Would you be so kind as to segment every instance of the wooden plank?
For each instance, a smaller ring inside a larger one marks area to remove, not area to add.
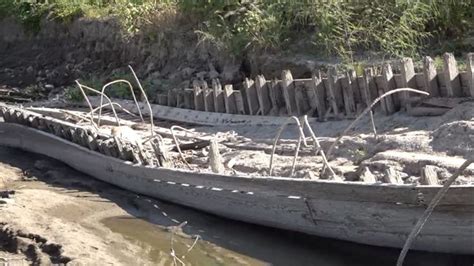
[[[171,89],[167,91],[167,106],[173,107],[177,107],[177,91],[175,89]]]
[[[295,83],[295,99],[297,110],[298,115],[303,115],[307,113],[310,109],[308,102],[308,97],[306,93],[306,89],[305,84],[304,82],[298,82],[300,83]]]
[[[269,87],[269,91],[272,108],[269,114],[272,115],[277,115],[284,114],[286,111],[286,107],[280,85],[279,81],[275,79],[274,79],[270,82]]]
[[[235,90],[234,90],[233,94],[237,112],[237,114],[242,114],[240,115],[246,114],[246,112],[244,104],[245,101],[244,100],[241,91]]]
[[[214,108],[215,112],[224,113],[226,112],[224,100],[224,95],[222,90],[222,86],[219,80],[218,79],[214,79],[213,78],[212,83],[214,102]]]
[[[364,101],[366,106],[370,106],[371,102],[371,98],[370,85],[372,83],[374,83],[373,79],[373,69],[371,68],[366,68],[368,69],[364,69],[364,83],[363,81],[364,86],[362,91]]]
[[[461,84],[460,81],[458,73],[457,64],[453,54],[451,53],[445,53],[443,57],[444,61],[444,72],[446,88],[448,97],[458,97],[462,96]]]
[[[429,92],[431,97],[436,97],[440,96],[440,93],[437,75],[437,71],[432,58],[426,55],[423,59],[423,70],[425,86],[427,92]]]
[[[310,80],[307,82],[305,82],[304,86],[305,92],[308,98],[309,109],[311,109],[306,113],[310,116],[314,116],[312,115],[317,111],[318,107],[317,108],[318,105],[317,100],[318,100],[316,92],[316,85],[314,81],[315,80]]]
[[[157,98],[156,99],[158,104],[161,105],[166,106],[168,102],[167,100],[168,96],[165,94],[157,94]]]
[[[214,107],[214,98],[212,89],[209,88],[207,82],[203,80],[203,81],[200,82],[201,87],[204,97],[204,105],[205,111],[210,112],[215,112]]]
[[[237,107],[235,101],[235,97],[233,88],[234,87],[230,84],[224,86],[224,101],[226,112],[226,113],[231,114],[237,114]]]
[[[467,74],[468,72],[467,78],[469,82],[468,83],[468,90],[471,97],[474,97],[474,53],[468,53],[467,56],[466,60],[467,64]]]
[[[199,111],[203,111],[205,110],[204,103],[204,95],[200,86],[200,82],[198,80],[194,80],[193,83],[194,102],[194,109]]]
[[[181,108],[185,108],[184,105],[184,90],[182,90],[176,89],[176,107]]]
[[[259,114],[261,115],[265,115],[269,113],[272,108],[272,106],[269,93],[270,94],[267,82],[264,76],[262,75],[258,75],[255,80],[255,87],[257,94],[259,105]]]
[[[411,58],[405,57],[406,58],[402,58],[400,63],[401,65],[401,87],[409,88],[413,88],[416,89],[416,86],[415,73],[413,61]],[[408,92],[400,92],[399,94],[400,104],[401,102],[401,107],[406,109],[409,108],[409,98],[410,96]]]
[[[189,109],[194,109],[194,93],[192,89],[185,89],[184,92],[184,108]]]
[[[337,79],[337,74],[335,68],[331,67],[328,72],[328,76],[327,85],[326,89],[329,103],[329,106],[331,106],[335,116],[339,116],[339,110],[336,98],[335,88]]]
[[[351,70],[346,72],[346,74],[345,78],[341,79],[341,84],[344,100],[344,104],[346,116],[350,117],[354,117],[356,112],[356,109],[354,97],[353,83],[355,79],[355,71]]]
[[[382,73],[382,86],[381,86],[383,93],[387,93],[395,88],[395,82],[393,78],[393,73],[391,65],[389,63],[385,63],[383,66]],[[398,96],[396,95],[389,95],[384,98],[384,100],[386,108],[386,114],[389,115],[395,113],[397,109],[396,108],[395,102],[394,98]]]
[[[251,79],[246,78],[243,84],[245,90],[247,103],[248,103],[249,113],[251,115],[256,115],[259,109],[258,97],[257,94],[255,86],[254,81]]]
[[[426,165],[426,166],[422,168],[421,175],[420,183],[423,185],[438,185],[438,175],[436,169],[436,167],[431,165]]]
[[[294,89],[293,78],[291,72],[288,70],[283,70],[282,73],[281,88],[283,93],[284,101],[285,99],[286,110],[288,115],[295,115],[297,111],[297,109],[295,99],[295,93]]]

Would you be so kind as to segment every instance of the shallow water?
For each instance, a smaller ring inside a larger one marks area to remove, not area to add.
[[[157,203],[160,210],[166,210],[165,215],[154,215],[145,219],[126,216],[113,217],[102,220],[103,224],[114,232],[120,234],[127,240],[141,247],[143,254],[157,265],[173,265],[173,258],[170,254],[172,247],[178,259],[187,265],[326,265],[330,266],[349,265],[394,265],[399,252],[394,249],[375,247],[328,239],[237,222],[225,219],[167,203],[153,201],[153,205]],[[472,257],[411,251],[405,265],[448,265],[469,266],[473,265]],[[177,223],[176,219],[187,218],[189,222],[180,229],[173,222],[169,223],[164,221],[174,219]],[[196,235],[200,236],[193,248],[188,251],[196,239]]]

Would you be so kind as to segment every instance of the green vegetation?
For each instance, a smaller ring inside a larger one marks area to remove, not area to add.
[[[474,23],[474,5],[471,0],[396,0],[392,1],[378,0],[303,0],[299,1],[285,0],[276,1],[260,0],[208,0],[204,1],[182,0],[34,0],[27,1],[10,0],[0,0],[0,17],[13,14],[29,29],[33,31],[39,30],[41,19],[46,17],[67,22],[79,16],[98,18],[106,16],[116,16],[121,22],[126,33],[137,34],[145,28],[151,29],[157,21],[152,18],[167,10],[174,14],[183,14],[193,21],[195,30],[202,42],[208,42],[223,50],[231,52],[238,56],[254,51],[269,50],[285,51],[304,43],[306,48],[317,54],[329,56],[339,56],[350,62],[354,53],[372,51],[387,56],[413,56],[428,47],[439,47],[451,50],[461,50],[472,49],[473,44],[462,40],[473,34],[471,27]]]

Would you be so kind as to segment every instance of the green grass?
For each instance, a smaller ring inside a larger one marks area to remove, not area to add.
[[[422,53],[427,49],[441,49],[462,50],[473,48],[474,44],[459,45],[469,32],[474,20],[474,6],[471,0],[397,0],[393,1],[377,0],[306,0],[302,1],[284,0],[277,1],[259,0],[224,0],[220,1],[168,0],[9,0],[0,0],[0,17],[14,16],[23,23],[28,30],[35,32],[39,30],[43,18],[53,19],[67,23],[80,16],[95,18],[111,16],[117,17],[121,23],[125,33],[136,34],[146,30],[151,34],[158,27],[156,17],[165,12],[173,14],[181,14],[195,22],[194,29],[201,42],[207,42],[222,50],[241,56],[251,52],[266,50],[287,51],[300,46],[294,45],[302,42],[307,43],[311,49],[310,53],[323,56],[340,56],[347,62],[351,62],[355,53],[372,50],[388,57],[411,56]]]

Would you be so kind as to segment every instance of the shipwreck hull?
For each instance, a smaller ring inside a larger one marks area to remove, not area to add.
[[[236,220],[326,237],[379,246],[396,247],[400,249],[412,228],[440,187],[423,186],[366,184],[354,182],[333,182],[271,177],[259,177],[255,178],[191,172],[186,170],[155,168],[136,165],[87,149],[79,145],[44,132],[21,125],[9,123],[0,123],[0,145],[18,148],[28,151],[45,155],[61,161],[78,170],[101,180],[134,192],[161,199]],[[474,186],[453,186],[437,207],[413,245],[414,249],[439,252],[474,254]]]

